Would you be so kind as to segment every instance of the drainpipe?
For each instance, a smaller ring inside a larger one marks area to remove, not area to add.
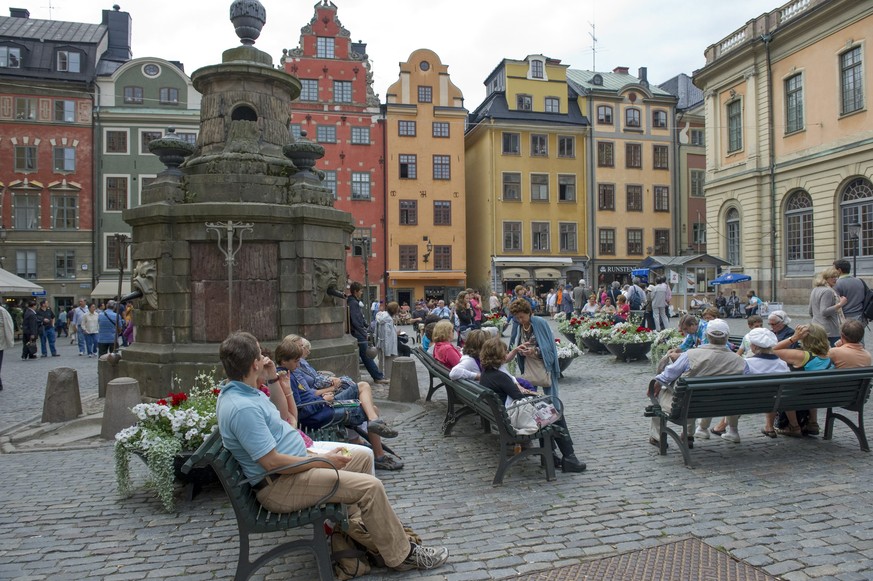
[[[597,274],[594,267],[595,259],[598,255],[596,224],[596,202],[598,195],[596,188],[594,156],[596,155],[594,133],[593,93],[588,91],[587,107],[588,119],[588,144],[586,160],[588,184],[588,210],[587,227],[588,233],[589,259],[586,270],[587,278],[591,287],[596,289],[598,283]]]
[[[102,157],[101,123],[99,101],[99,85],[94,81],[91,94],[93,118],[92,130],[93,134],[92,139],[93,143],[92,152],[96,152],[92,157],[92,243],[91,272],[91,292],[96,288],[98,272],[99,234],[99,200],[100,182],[99,163]],[[88,294],[90,299],[90,291]]]
[[[771,301],[777,301],[777,265],[776,242],[777,238],[776,221],[776,194],[775,171],[775,140],[774,117],[774,108],[772,84],[772,65],[770,47],[772,41],[773,33],[761,35],[761,41],[764,42],[766,51],[768,112],[769,162],[770,208],[770,227],[771,237],[770,248],[771,270]]]

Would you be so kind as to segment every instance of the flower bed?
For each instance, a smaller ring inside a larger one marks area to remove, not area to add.
[[[675,328],[670,328],[656,332],[651,349],[652,363],[656,367],[661,358],[671,349],[678,347],[684,339],[682,332]]]
[[[591,338],[601,340],[603,336],[611,330],[614,326],[612,322],[604,319],[586,319],[581,323],[576,332],[576,336],[584,339]]]
[[[601,336],[600,340],[605,344],[618,344],[641,343],[652,342],[657,333],[651,329],[630,322],[626,323],[620,323],[615,325],[606,333]]]
[[[506,317],[503,316],[498,313],[492,314],[483,314],[482,319],[482,327],[496,327],[501,334],[506,325],[507,321]]]

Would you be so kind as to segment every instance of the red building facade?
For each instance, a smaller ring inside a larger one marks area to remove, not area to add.
[[[283,51],[282,63],[285,71],[299,78],[302,84],[301,95],[291,106],[291,129],[297,138],[304,131],[307,139],[317,142],[325,148],[325,156],[317,165],[325,174],[324,185],[332,188],[336,197],[335,207],[352,214],[356,228],[347,258],[348,279],[370,284],[372,299],[384,296],[384,276],[386,269],[384,153],[384,121],[380,112],[380,103],[372,88],[371,66],[366,51],[366,44],[350,41],[350,34],[338,20],[336,6],[328,0],[316,4],[312,21],[302,28],[298,48]]]

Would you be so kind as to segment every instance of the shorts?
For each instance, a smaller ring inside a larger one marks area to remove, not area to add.
[[[332,423],[340,423],[348,427],[352,427],[360,425],[368,421],[368,419],[362,408],[360,406],[356,407],[340,407],[332,408],[334,416]]]

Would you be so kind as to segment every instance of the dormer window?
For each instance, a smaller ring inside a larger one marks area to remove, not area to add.
[[[544,76],[544,69],[543,62],[539,60],[532,60],[531,63],[531,77],[537,79],[542,79]]]
[[[0,68],[20,68],[21,60],[21,52],[20,48],[14,47],[0,46]]]
[[[71,51],[58,51],[57,56],[57,70],[60,72],[66,72],[77,73],[81,72],[81,55],[79,52]]]

